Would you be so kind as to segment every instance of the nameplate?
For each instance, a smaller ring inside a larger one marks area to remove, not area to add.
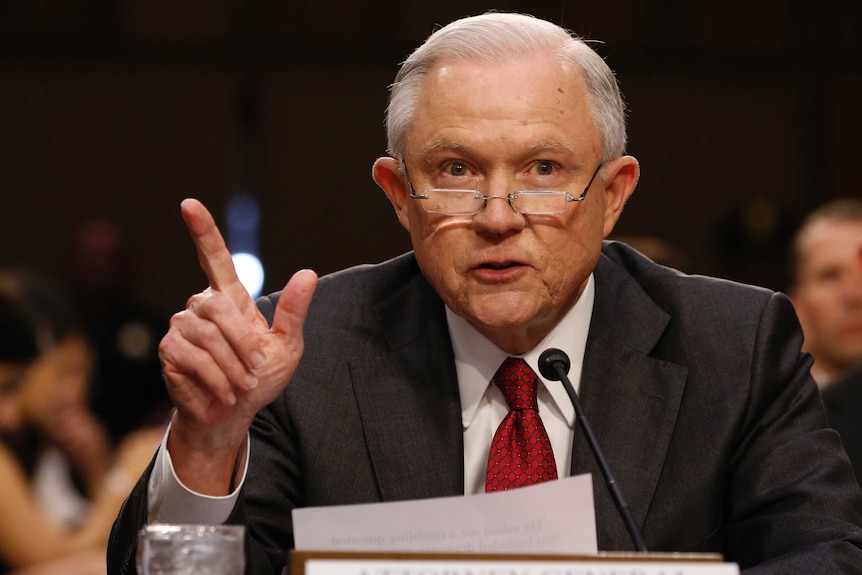
[[[309,558],[304,561],[304,575],[739,575],[739,568],[735,564],[716,561],[712,558],[688,558],[680,556],[601,556],[565,559],[506,559],[502,558],[486,559],[431,558],[423,559],[355,559]],[[296,570],[292,570],[292,575],[297,575]]]

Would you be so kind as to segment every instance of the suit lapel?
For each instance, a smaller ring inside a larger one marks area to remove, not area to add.
[[[685,367],[655,359],[649,356],[666,327],[670,318],[630,277],[603,255],[596,271],[596,299],[588,338],[580,387],[581,402],[610,466],[638,524],[643,526],[663,465],[674,429],[687,375]],[[603,477],[580,430],[576,429],[573,450],[573,473],[592,472],[594,480],[599,549],[632,549],[632,543],[612,500]]]
[[[350,371],[370,458],[384,501],[458,495],[463,494],[463,439],[459,393],[443,304],[419,273],[375,308],[386,342],[379,353],[350,359]]]

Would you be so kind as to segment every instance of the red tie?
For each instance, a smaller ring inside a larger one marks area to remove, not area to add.
[[[538,413],[537,392],[538,378],[534,371],[520,358],[508,357],[494,375],[493,381],[503,393],[510,411],[498,428],[491,444],[486,479],[486,492],[511,489],[558,478],[555,461],[549,438]]]

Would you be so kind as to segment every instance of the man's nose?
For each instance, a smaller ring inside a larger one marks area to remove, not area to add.
[[[483,208],[475,215],[473,220],[474,226],[478,231],[482,231],[499,234],[523,228],[525,221],[524,216],[515,210],[511,205],[508,198],[508,193],[496,193],[490,196],[485,200]]]

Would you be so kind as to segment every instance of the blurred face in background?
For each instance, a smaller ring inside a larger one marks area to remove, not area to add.
[[[90,381],[94,367],[93,352],[84,337],[72,333],[52,349],[39,357],[30,364],[24,372],[15,395],[19,419],[17,424],[22,426],[25,422],[39,426],[46,426],[72,409],[87,408]]]
[[[843,220],[822,220],[811,226],[799,239],[797,246],[798,271],[796,284],[790,294],[802,324],[805,335],[805,349],[813,354],[815,377],[821,384],[862,363],[862,221],[847,219]]]

